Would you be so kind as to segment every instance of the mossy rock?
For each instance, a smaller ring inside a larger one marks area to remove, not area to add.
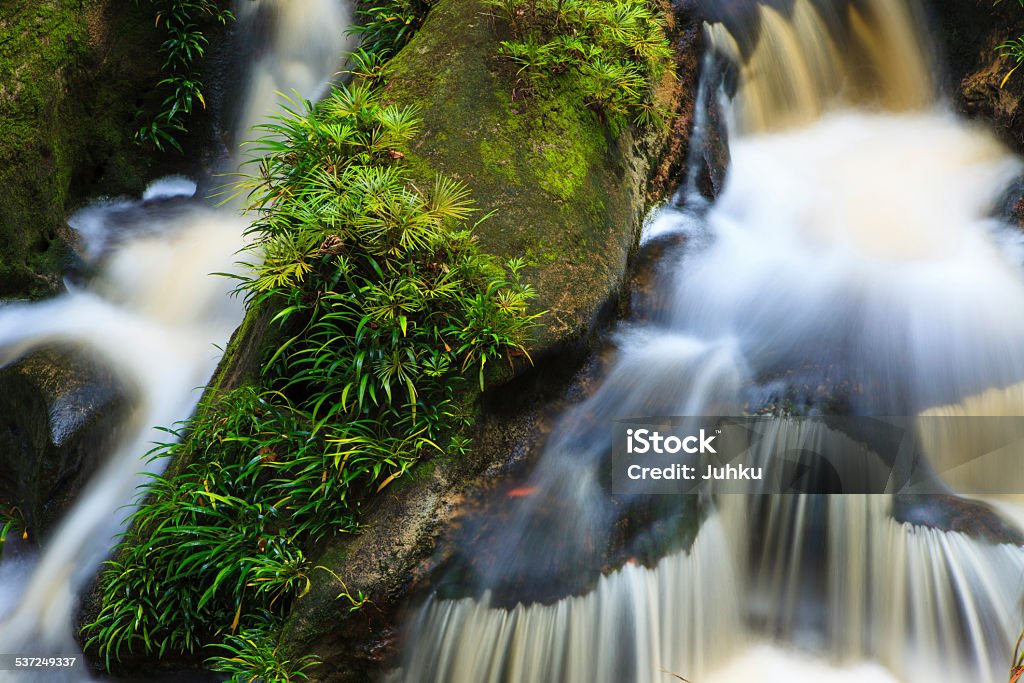
[[[647,200],[648,180],[668,134],[661,131],[639,134],[629,131],[617,138],[566,82],[528,94],[513,65],[497,56],[502,30],[479,0],[443,0],[435,6],[417,35],[391,63],[386,75],[388,101],[417,107],[422,129],[405,156],[418,182],[430,183],[438,172],[467,183],[482,214],[495,212],[475,229],[483,250],[502,257],[524,257],[530,265],[524,275],[538,289],[535,310],[547,310],[531,349],[542,352],[568,346],[585,346],[596,314],[621,291],[627,258],[635,247]],[[675,107],[679,89],[671,77],[664,88],[665,104]]]
[[[326,572],[313,572],[313,590],[294,606],[286,626],[282,647],[291,655],[317,654],[325,663],[312,671],[316,681],[366,681],[393,661],[399,607],[426,575],[440,535],[458,512],[463,493],[489,478],[484,475],[544,443],[536,427],[536,376],[545,375],[550,386],[567,358],[580,358],[590,346],[604,315],[611,315],[624,284],[627,261],[636,248],[643,217],[651,200],[651,179],[657,176],[670,129],[640,133],[629,130],[616,137],[567,85],[523,96],[514,68],[496,56],[502,33],[479,0],[440,0],[417,35],[390,64],[386,77],[388,102],[416,107],[423,127],[404,153],[415,184],[428,186],[439,173],[466,183],[484,219],[474,230],[484,251],[503,257],[524,257],[530,265],[523,274],[538,292],[533,308],[546,311],[528,349],[538,367],[530,374],[523,365],[495,380],[516,382],[490,389],[492,396],[520,392],[529,384],[534,404],[493,412],[480,406],[474,452],[459,459],[440,457],[419,466],[372,501],[364,516],[365,532],[357,536],[341,537],[325,545],[315,563],[332,569],[353,597],[361,592],[371,601],[351,614],[337,578]],[[680,108],[684,91],[691,100],[696,73],[682,83],[666,80],[662,101],[673,110]],[[697,41],[689,40],[686,48],[698,50]],[[686,152],[681,143],[672,152]]]
[[[159,34],[152,28],[152,17],[134,3],[121,3],[110,0],[0,0],[0,185],[5,195],[0,207],[0,297],[38,297],[58,290],[71,256],[68,245],[72,238],[65,221],[66,213],[88,195],[98,192],[113,194],[136,192],[145,184],[151,159],[131,142],[147,92],[160,77]]]

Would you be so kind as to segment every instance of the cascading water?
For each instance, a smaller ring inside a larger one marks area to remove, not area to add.
[[[0,565],[0,650],[9,653],[66,657],[77,651],[73,631],[78,595],[112,547],[145,468],[158,471],[163,463],[146,464],[143,455],[156,443],[169,438],[156,427],[173,425],[188,417],[218,362],[223,346],[243,316],[241,302],[230,296],[231,280],[213,274],[233,271],[246,222],[235,209],[215,209],[189,197],[197,190],[195,184],[183,178],[171,178],[152,184],[141,201],[102,202],[84,210],[71,220],[82,236],[84,259],[99,259],[99,275],[86,287],[69,286],[67,294],[42,303],[6,305],[0,311],[0,362],[11,360],[40,345],[59,340],[100,356],[137,399],[122,438],[50,539],[37,561]],[[240,107],[238,137],[273,111],[278,91],[314,99],[335,75],[342,52],[349,11],[343,0],[242,0],[237,10],[239,34],[258,36],[248,47],[255,55]],[[0,671],[2,680],[14,679],[16,673]],[[231,169],[243,155],[234,154]]]
[[[722,92],[732,160],[722,193],[712,206],[662,214],[655,229],[684,231],[688,246],[667,256],[666,303],[650,323],[626,325],[616,334],[617,358],[596,394],[563,417],[511,513],[448,566],[461,569],[411,620],[402,665],[388,679],[413,683],[571,683],[688,680],[704,683],[829,681],[1002,683],[1022,618],[1024,548],[898,521],[893,496],[719,496],[702,504],[704,518],[692,541],[668,540],[658,561],[621,563],[639,551],[627,541],[612,572],[607,547],[622,542],[619,528],[651,507],[639,497],[612,497],[602,482],[611,447],[611,420],[622,416],[737,415],[790,405],[794,410],[862,415],[1024,415],[1024,261],[1019,234],[990,216],[1022,165],[989,134],[959,119],[939,100],[918,5],[894,0],[858,0],[848,3],[793,0],[784,11],[760,4],[741,21],[731,16],[706,26],[713,62],[727,63],[729,93]],[[604,575],[573,584],[566,576],[602,570]],[[662,530],[677,511],[653,516]]]
[[[481,600],[431,601],[424,609],[415,626],[419,638],[407,662],[408,680],[495,683],[503,681],[584,681],[599,683],[658,680],[661,671],[680,672],[704,669],[737,645],[741,627],[738,585],[729,565],[730,548],[720,520],[714,516],[705,522],[689,553],[665,556],[653,569],[631,565],[602,578],[590,593],[545,605],[519,605],[511,609],[493,608],[486,592]]]

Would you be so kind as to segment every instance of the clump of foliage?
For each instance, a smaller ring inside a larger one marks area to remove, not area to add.
[[[136,140],[142,143],[152,143],[158,150],[170,145],[181,151],[176,135],[187,131],[185,123],[197,104],[206,108],[200,72],[203,57],[209,41],[201,27],[214,23],[225,24],[234,18],[226,0],[146,0],[154,6],[156,28],[162,27],[167,36],[160,49],[164,59],[162,67],[165,76],[156,86],[167,93],[157,114],[136,132]]]
[[[266,615],[279,615],[310,587],[309,548],[329,535],[357,531],[360,502],[404,475],[417,460],[438,453],[460,454],[467,447],[468,402],[494,362],[526,353],[524,343],[537,315],[527,313],[533,290],[519,281],[520,262],[503,263],[478,251],[468,219],[473,209],[465,186],[440,176],[427,187],[418,187],[405,172],[401,147],[416,135],[418,124],[413,109],[384,105],[377,91],[363,84],[337,88],[322,104],[291,101],[255,145],[259,171],[240,182],[239,193],[247,193],[257,262],[241,287],[254,306],[275,306],[285,341],[270,351],[259,386],[247,386],[206,400],[179,441],[156,450],[154,457],[173,455],[180,465],[171,477],[152,477],[140,493],[143,503],[132,516],[130,538],[103,571],[103,604],[96,621],[84,629],[89,642],[108,663],[136,647],[158,656],[171,652],[193,652],[218,641],[235,656],[215,658],[215,664],[241,680],[300,680],[308,662],[283,663]],[[260,678],[283,667],[291,678]],[[347,597],[356,608],[367,596]]]
[[[558,83],[568,82],[583,93],[584,101],[615,130],[632,123],[645,127],[663,121],[665,114],[656,103],[655,90],[672,63],[673,51],[665,32],[663,20],[646,0],[484,0],[494,13],[507,21],[514,39],[501,42],[500,53],[518,66],[518,74],[534,89],[550,88]]]
[[[1024,35],[1007,41],[997,46],[996,50],[1001,57],[1011,59],[1015,65],[1006,73],[1000,84],[1000,89],[1006,84],[1012,75],[1024,61]]]
[[[267,614],[256,627],[248,629],[237,635],[229,635],[224,642],[214,646],[224,651],[226,655],[210,657],[209,663],[213,671],[228,674],[230,683],[251,683],[255,681],[261,681],[277,683],[291,683],[308,680],[306,670],[319,663],[314,656],[307,656],[294,661],[286,658],[280,651],[280,647],[274,635],[280,631],[280,621]]]
[[[192,652],[214,637],[249,625],[244,613],[274,608],[286,599],[301,595],[308,585],[307,562],[298,541],[320,536],[330,522],[343,529],[354,526],[345,515],[315,514],[320,501],[309,499],[317,493],[308,481],[289,481],[291,469],[311,466],[315,445],[299,416],[272,401],[251,386],[205,401],[180,441],[157,448],[153,456],[170,455],[189,463],[169,477],[152,476],[139,493],[144,502],[132,516],[129,542],[122,545],[103,573],[104,603],[96,621],[85,628],[89,647],[95,645],[107,662],[140,645],[146,653]]]
[[[349,29],[349,33],[359,38],[362,51],[383,58],[393,56],[409,41],[422,24],[434,0],[380,0],[364,5],[355,11],[357,23]]]
[[[304,404],[317,419],[333,419],[337,413],[380,420],[384,415],[421,424],[425,413],[449,404],[453,377],[476,368],[482,388],[486,364],[512,353],[526,353],[522,342],[537,318],[526,313],[533,290],[519,281],[520,258],[503,265],[480,252],[467,220],[473,210],[466,187],[460,183],[439,176],[428,188],[417,187],[405,174],[401,147],[418,133],[414,109],[382,105],[379,93],[366,84],[338,89],[320,105],[293,106],[274,123],[263,126],[268,135],[256,148],[261,158],[259,174],[242,183],[250,198],[249,210],[261,215],[253,224],[263,259],[245,290],[257,298],[280,297],[289,303],[277,317],[282,323],[300,319],[302,331],[279,348],[268,368],[281,390],[307,397]],[[435,428],[411,432],[434,436]],[[429,406],[420,406],[425,395],[433,398]]]

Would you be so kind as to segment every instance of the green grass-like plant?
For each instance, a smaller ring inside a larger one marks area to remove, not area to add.
[[[997,46],[996,50],[1001,57],[1006,58],[1012,61],[1014,65],[1005,75],[1000,83],[1000,89],[1005,85],[1024,60],[1024,35],[1004,42]]]
[[[374,2],[362,4],[355,10],[356,23],[349,29],[349,33],[359,38],[362,51],[384,58],[393,56],[409,41],[422,24],[434,0],[378,0]]]
[[[135,132],[138,143],[149,143],[161,150],[167,145],[182,151],[177,136],[187,131],[186,122],[196,106],[206,106],[200,74],[203,58],[209,42],[202,27],[212,23],[226,24],[234,18],[226,0],[146,0],[154,7],[155,27],[164,31],[166,38],[159,49],[164,58],[162,69],[165,76],[157,85],[158,89],[167,93],[157,114]]]
[[[252,306],[274,306],[284,341],[268,351],[259,384],[206,398],[179,438],[153,452],[154,457],[173,456],[176,464],[168,476],[153,476],[144,487],[126,539],[101,576],[102,606],[95,621],[84,628],[87,644],[109,667],[126,653],[192,653],[217,644],[234,654],[210,661],[239,680],[300,680],[307,666],[283,663],[265,615],[282,615],[291,601],[309,591],[312,568],[307,559],[316,543],[335,534],[357,532],[361,503],[401,477],[422,457],[466,452],[473,394],[484,387],[490,365],[517,355],[527,358],[525,343],[537,316],[527,310],[534,291],[518,279],[522,261],[502,262],[479,251],[469,221],[474,209],[465,185],[440,176],[429,183],[414,183],[404,166],[402,147],[418,133],[415,110],[383,104],[379,91],[365,84],[339,87],[321,104],[292,99],[253,146],[255,171],[237,185],[253,216],[252,274],[239,285]],[[349,594],[338,576],[351,609],[364,604],[371,596]]]
[[[667,114],[656,103],[655,90],[673,62],[673,51],[665,32],[663,19],[647,0],[484,0],[495,15],[506,21],[514,38],[501,43],[500,54],[517,65],[517,73],[533,90],[550,88],[567,82],[583,94],[584,102],[616,132],[631,123],[638,126],[659,125]]]
[[[318,660],[313,655],[290,661],[280,651],[279,642],[280,620],[266,614],[255,626],[236,635],[229,635],[224,641],[213,646],[223,651],[223,655],[211,657],[208,661],[212,670],[229,675],[228,683],[291,683],[308,680],[307,670],[317,664]]]
[[[24,520],[16,507],[8,508],[0,507],[0,559],[2,559],[8,539],[16,536],[27,538],[27,528]]]

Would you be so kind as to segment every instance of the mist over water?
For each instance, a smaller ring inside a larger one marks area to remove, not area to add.
[[[600,476],[611,455],[611,421],[617,417],[727,415],[785,410],[811,414],[894,415],[1024,415],[1024,265],[1019,234],[994,217],[1003,194],[1021,172],[1021,163],[988,133],[956,117],[937,96],[933,55],[918,4],[893,0],[818,2],[795,0],[787,13],[765,6],[705,27],[711,48],[705,84],[726,83],[717,94],[728,128],[730,165],[723,190],[710,207],[697,199],[652,221],[648,235],[684,234],[688,245],[666,255],[651,322],[623,324],[615,336],[616,358],[594,395],[563,415],[526,484],[530,495],[465,554],[460,599],[431,598],[407,628],[404,660],[389,680],[411,683],[673,681],[669,672],[696,682],[778,681],[1003,683],[1020,623],[1024,578],[1024,548],[897,521],[892,496],[721,496],[703,503],[706,515],[693,543],[663,538],[666,557],[645,567],[629,561],[583,588],[573,583],[564,596],[533,595],[521,586],[556,585],[571,571],[596,571],[620,526],[652,503],[610,495]]]
[[[169,177],[152,183],[141,200],[106,200],[84,209],[69,221],[81,234],[83,259],[94,262],[99,271],[86,286],[69,285],[67,293],[44,302],[9,304],[0,308],[0,362],[9,362],[51,341],[74,346],[106,363],[132,399],[132,413],[121,429],[122,437],[50,538],[38,559],[5,560],[0,567],[0,652],[37,656],[73,656],[78,650],[73,633],[79,594],[111,550],[146,470],[159,473],[165,463],[146,463],[145,455],[155,443],[168,441],[170,435],[156,428],[172,426],[189,417],[243,313],[242,300],[229,295],[236,282],[217,273],[239,272],[237,260],[247,222],[234,208],[215,208],[195,198],[196,182],[187,178]],[[348,18],[348,5],[340,0],[244,0],[238,5],[238,32],[252,36],[258,57],[247,71],[249,84],[238,117],[242,130],[237,137],[249,138],[249,128],[272,113],[281,91],[304,98],[317,97],[337,72]],[[33,675],[0,670],[0,680],[40,680]],[[67,681],[87,678],[80,667],[66,675]],[[236,153],[231,163],[234,169],[245,155]],[[65,679],[50,670],[47,680]]]

